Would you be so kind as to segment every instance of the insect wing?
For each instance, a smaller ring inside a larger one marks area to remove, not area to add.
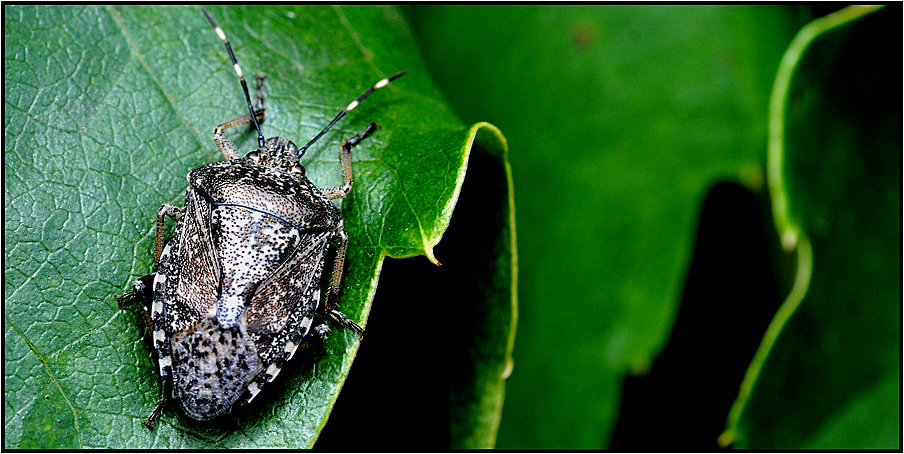
[[[314,312],[320,303],[320,281],[325,255],[331,236],[330,232],[321,232],[315,234],[305,235],[295,254],[274,273],[260,284],[246,312],[248,330],[264,333],[275,333],[282,331],[296,332],[302,336],[306,335],[310,327],[308,321],[307,326],[287,326],[287,321],[293,312]]]
[[[259,371],[259,360],[254,344],[240,324],[227,328],[221,325],[212,317],[205,317],[190,331],[175,333],[172,339],[175,394],[186,414],[198,420],[209,420],[228,411],[244,392],[247,385]]]
[[[189,308],[202,315],[214,313],[216,309],[220,273],[218,255],[212,239],[210,222],[211,214],[211,205],[194,190],[190,188],[187,192],[185,206],[185,213],[182,218],[180,237],[180,255],[182,259],[179,268],[177,293],[181,307]]]

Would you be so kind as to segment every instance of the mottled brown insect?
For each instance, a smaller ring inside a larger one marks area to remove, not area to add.
[[[118,298],[121,307],[139,300],[149,315],[150,330],[164,387],[162,400],[144,422],[150,430],[170,399],[177,400],[185,414],[197,420],[209,420],[230,411],[239,402],[250,402],[266,383],[271,382],[308,336],[324,336],[329,328],[315,321],[328,317],[362,335],[364,330],[336,308],[348,240],[340,211],[330,200],[347,196],[353,184],[350,154],[353,147],[377,129],[372,121],[363,131],[343,141],[339,153],[345,184],[336,187],[318,188],[307,179],[299,160],[304,152],[344,116],[377,89],[404,75],[404,71],[381,80],[353,101],[301,149],[284,137],[263,138],[259,124],[264,117],[262,77],[257,78],[258,109],[253,106],[246,82],[226,36],[206,10],[201,10],[224,42],[242,86],[250,113],[215,127],[213,139],[226,160],[194,168],[187,177],[189,183],[183,208],[165,203],[158,212],[155,245],[155,272],[135,281],[130,292]],[[259,148],[241,157],[236,147],[226,138],[225,129],[252,123],[258,132]],[[320,284],[328,249],[338,240],[328,292],[321,304]],[[168,217],[176,221],[174,236],[164,245],[164,220]]]

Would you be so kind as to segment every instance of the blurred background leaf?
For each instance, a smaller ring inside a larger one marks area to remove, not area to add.
[[[140,424],[161,396],[139,312],[118,310],[114,299],[133,278],[151,271],[155,212],[163,202],[182,204],[188,170],[222,158],[210,138],[213,126],[241,114],[245,107],[226,52],[197,7],[4,6],[5,158],[4,444],[12,448],[148,447],[167,448],[311,447],[323,426],[359,347],[353,334],[336,328],[323,344],[298,356],[268,389],[231,422],[201,423],[187,419],[174,407],[165,412],[153,433]],[[493,439],[476,435],[496,431],[501,403],[502,372],[508,363],[513,317],[514,230],[504,140],[496,128],[483,123],[467,127],[452,115],[423,69],[404,20],[394,9],[369,7],[210,7],[228,35],[247,74],[266,71],[267,116],[264,132],[306,141],[344,106],[377,80],[405,68],[412,74],[373,95],[306,154],[307,177],[322,187],[342,181],[338,160],[339,141],[374,120],[382,127],[353,152],[356,191],[341,201],[350,243],[340,309],[364,325],[384,256],[431,255],[449,223],[463,184],[475,138],[491,151],[492,197],[502,218],[486,230],[489,242],[509,245],[493,252],[498,265],[489,271],[504,287],[475,294],[465,307],[480,306],[497,329],[491,332],[467,319],[472,341],[489,346],[493,354],[478,358],[465,355],[452,362],[459,388],[473,390],[456,417],[445,414],[446,440],[454,420],[463,446],[486,446]],[[229,131],[240,150],[254,147],[255,135],[249,131]],[[475,281],[466,266],[462,279]]]
[[[607,446],[617,417],[623,379],[627,373],[645,373],[664,344],[675,317],[694,242],[694,230],[702,199],[711,185],[721,180],[738,181],[758,191],[762,186],[769,90],[780,58],[800,22],[796,12],[787,8],[755,7],[614,6],[610,7],[453,6],[411,8],[412,21],[433,76],[463,119],[486,118],[503,128],[509,141],[518,206],[520,253],[520,322],[497,448],[599,448]]]
[[[801,26],[836,7],[760,6],[426,6],[410,7],[409,15],[432,75],[464,121],[488,120],[506,131],[518,200],[520,322],[497,448],[535,448],[714,449],[742,379],[773,314],[794,283],[794,257],[782,252],[771,225],[764,171],[766,155],[769,98],[781,57]],[[881,183],[900,192],[900,180]],[[780,442],[795,446],[793,436],[779,436]],[[883,339],[901,341],[891,331]],[[897,262],[882,262],[893,271]],[[884,289],[900,290],[886,281]]]
[[[889,96],[888,89],[901,81],[900,45],[893,45],[900,35],[900,10],[875,12],[873,7],[850,7],[816,20],[802,29],[789,48],[776,81],[770,115],[770,179],[777,228],[787,249],[798,248],[799,261],[795,289],[781,308],[750,370],[722,441],[742,448],[900,449],[901,243],[901,106],[898,98]]]

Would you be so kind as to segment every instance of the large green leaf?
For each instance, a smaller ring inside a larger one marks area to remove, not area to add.
[[[624,375],[645,372],[665,342],[676,312],[693,244],[698,211],[708,187],[721,180],[739,181],[754,189],[763,187],[769,91],[782,54],[799,25],[796,12],[790,8],[737,6],[473,6],[420,6],[411,8],[412,22],[433,75],[462,119],[487,119],[506,131],[518,195],[520,311],[513,372],[506,385],[507,397],[497,445],[502,448],[599,448],[607,446],[617,413]]]
[[[901,99],[888,89],[901,85],[900,8],[894,8],[869,15],[876,8],[850,7],[816,20],[802,29],[788,49],[775,82],[770,119],[769,177],[776,225],[785,247],[798,253],[796,285],[774,319],[746,377],[721,443],[754,448],[883,448],[900,449],[901,297]]]
[[[128,6],[115,8],[4,6],[5,330],[5,446],[9,448],[148,447],[304,447],[313,445],[336,399],[360,344],[350,331],[334,329],[323,344],[293,364],[232,423],[197,423],[174,409],[165,412],[153,433],[140,424],[161,395],[138,311],[119,311],[113,296],[126,290],[129,280],[152,271],[155,212],[163,202],[182,204],[186,173],[196,166],[222,159],[210,138],[214,125],[242,114],[245,106],[226,52],[198,8]],[[382,127],[353,151],[355,191],[340,202],[350,243],[340,308],[352,319],[365,324],[384,257],[432,256],[451,219],[473,149],[488,149],[504,170],[493,173],[495,196],[511,202],[504,143],[497,129],[482,123],[467,128],[449,112],[419,61],[408,28],[395,9],[370,7],[210,7],[211,12],[225,30],[247,75],[259,69],[266,73],[266,136],[280,135],[301,142],[313,136],[343,106],[377,80],[405,68],[411,73],[375,93],[305,155],[308,178],[322,186],[339,184],[338,143],[373,119]],[[489,304],[506,327],[506,338],[494,337],[496,356],[480,365],[503,370],[511,347],[514,247],[498,250],[500,280],[509,277],[502,296],[480,294],[474,304]],[[492,382],[476,372],[466,380],[501,401],[501,377]],[[448,432],[485,433],[487,423],[458,423],[447,414]],[[514,227],[508,217],[489,234],[498,241],[513,245]],[[229,132],[239,149],[253,149],[257,137],[249,131]],[[498,421],[499,405],[472,416],[471,421]]]

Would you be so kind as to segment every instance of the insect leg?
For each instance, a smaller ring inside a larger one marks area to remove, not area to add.
[[[170,383],[165,377],[161,377],[163,381],[163,396],[161,400],[155,408],[151,412],[143,423],[149,430],[154,430],[156,420],[157,420],[164,410],[169,401],[169,397],[172,392]]]
[[[230,128],[244,125],[251,122],[251,114],[246,114],[231,120],[230,120],[219,125],[215,128],[213,136],[214,140],[224,157],[228,160],[235,159],[241,157],[238,150],[227,138],[224,131]],[[264,75],[260,74],[256,76],[257,86],[257,94],[258,108],[255,112],[257,121],[262,121],[265,117],[264,97],[262,87],[263,85]]]
[[[120,309],[124,309],[129,306],[137,302],[141,302],[141,311],[147,333],[150,334],[153,330],[153,325],[150,310],[153,299],[153,281],[156,274],[148,274],[134,281],[132,285],[132,291],[116,297]]]
[[[145,306],[147,301],[151,301],[153,297],[152,285],[154,274],[149,274],[134,281],[132,285],[132,291],[116,297],[117,302],[120,308],[122,309],[137,302],[142,302]]]
[[[351,191],[353,184],[351,161],[350,155],[352,148],[378,128],[374,122],[370,122],[364,130],[348,139],[343,140],[340,151],[340,158],[343,171],[344,181],[344,185],[335,187],[323,188],[321,190],[322,194],[331,200],[344,197]]]
[[[364,330],[360,326],[336,309],[335,305],[338,299],[344,262],[347,249],[348,239],[346,232],[342,229],[340,223],[339,232],[340,243],[334,263],[330,287],[326,298],[324,302],[324,311],[337,322],[352,329],[358,334],[359,338],[363,338]]]
[[[342,118],[350,111],[356,107],[376,89],[384,87],[394,80],[406,74],[408,71],[401,71],[401,72],[381,80],[367,90],[361,95],[353,101],[344,109],[324,128],[311,140],[303,147],[298,152],[298,158],[302,157],[308,147],[309,147],[318,140]]]
[[[157,213],[157,220],[155,242],[155,258],[154,265],[156,269],[159,264],[160,257],[162,253],[164,242],[164,221],[167,216],[176,221],[180,220],[185,210],[169,203],[163,204]]]

